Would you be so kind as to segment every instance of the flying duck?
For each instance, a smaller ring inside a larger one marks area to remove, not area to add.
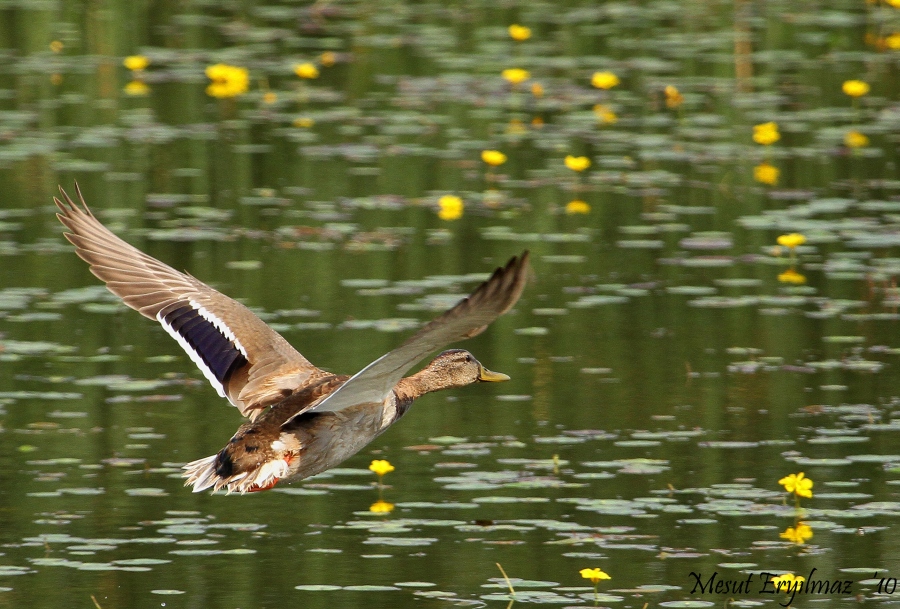
[[[321,473],[354,455],[402,417],[415,399],[426,393],[475,383],[506,381],[509,376],[486,369],[470,352],[456,348],[439,353],[422,371],[403,377],[412,367],[428,355],[452,342],[475,336],[517,302],[527,280],[529,254],[527,250],[493,272],[472,294],[420,329],[404,343],[351,376],[334,374],[316,367],[245,306],[188,274],[178,271],[121,240],[92,215],[76,183],[77,204],[60,188],[62,199],[54,197],[60,222],[70,231],[64,235],[75,247],[76,254],[90,265],[91,272],[128,306],[158,323],[182,347],[217,392],[248,419],[219,453],[185,464],[183,476],[196,493],[208,489],[242,493],[268,490],[280,481],[296,481]]]

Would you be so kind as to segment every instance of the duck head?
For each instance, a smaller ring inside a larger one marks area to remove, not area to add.
[[[454,349],[442,352],[433,360],[417,375],[428,387],[428,391],[465,386],[478,382],[498,382],[510,380],[508,375],[488,370],[468,351],[460,349]]]

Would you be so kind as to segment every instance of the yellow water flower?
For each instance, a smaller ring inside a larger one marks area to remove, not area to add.
[[[612,578],[606,573],[599,568],[586,568],[580,570],[579,573],[583,578],[591,580],[592,583],[596,585],[600,580],[608,580]]]
[[[572,215],[579,214],[587,214],[592,210],[589,204],[582,200],[573,200],[566,204],[565,210],[566,214]]]
[[[789,593],[793,590],[794,592],[799,586],[799,584],[805,581],[805,577],[801,576],[796,576],[793,574],[789,573],[772,578],[772,581],[776,590]]]
[[[370,506],[369,511],[373,513],[388,513],[392,511],[395,506],[391,503],[380,499],[374,503]]]
[[[851,148],[857,148],[869,146],[869,138],[864,134],[856,130],[852,130],[845,133],[844,140],[845,145]]]
[[[128,70],[135,71],[141,71],[149,67],[150,61],[146,56],[140,55],[132,55],[124,58],[123,64]]]
[[[778,236],[776,240],[779,245],[792,249],[804,244],[807,240],[803,234],[797,233],[796,232]]]
[[[503,70],[502,75],[503,78],[512,84],[518,84],[530,78],[530,73],[526,70],[518,68],[511,68]]]
[[[244,68],[220,63],[207,67],[205,72],[208,78],[212,81],[206,90],[207,94],[213,97],[220,98],[225,98],[234,97],[243,94],[248,90],[249,82],[249,76],[248,71]]]
[[[296,117],[292,122],[293,126],[297,127],[304,128],[312,127],[315,123],[314,119],[307,117]]]
[[[843,92],[849,96],[854,97],[858,97],[866,95],[870,90],[870,85],[864,81],[858,80],[848,80],[843,83],[842,88]]]
[[[756,143],[763,145],[770,145],[776,142],[780,139],[780,134],[778,130],[777,122],[771,121],[754,126],[753,139]]]
[[[49,46],[53,53],[59,53],[64,49],[64,45],[61,41],[57,40],[53,40]]]
[[[544,89],[542,85],[538,82],[534,82],[531,86],[531,92],[534,97],[542,97],[544,94]]]
[[[669,85],[664,88],[664,92],[666,101],[666,106],[669,108],[677,108],[682,104],[684,99],[682,95],[675,86]]]
[[[777,278],[780,283],[787,283],[795,285],[801,285],[806,283],[806,277],[802,274],[793,269],[789,269],[779,274]]]
[[[439,208],[438,215],[440,219],[449,221],[459,219],[463,214],[464,205],[463,201],[460,197],[453,195],[443,195],[438,201]]]
[[[616,114],[608,106],[601,104],[597,104],[592,108],[599,121],[603,124],[615,124],[618,119]]]
[[[754,180],[761,183],[769,185],[773,185],[777,184],[780,174],[780,170],[767,162],[763,162],[754,167],[753,172]]]
[[[585,156],[579,156],[567,155],[564,160],[565,166],[573,171],[580,172],[588,168],[592,164],[589,158]]]
[[[305,62],[306,63],[296,64],[293,69],[294,73],[299,77],[305,79],[316,79],[319,75],[319,70],[313,63]]]
[[[521,119],[515,118],[511,119],[506,128],[506,133],[515,134],[519,134],[527,132],[527,128]]]
[[[793,493],[799,497],[812,498],[813,494],[811,490],[813,486],[813,481],[805,476],[803,472],[796,474],[791,474],[779,480],[778,483],[785,487],[786,492]]]
[[[885,0],[886,3],[896,8],[900,8],[900,0]]]
[[[509,26],[508,30],[510,37],[517,41],[523,41],[529,39],[531,36],[531,32],[530,28],[516,24],[514,24]]]
[[[799,522],[793,527],[788,527],[785,531],[780,534],[780,538],[788,540],[795,544],[802,545],[809,539],[813,537],[813,533],[811,527],[803,522]]]
[[[900,50],[900,33],[895,32],[885,37],[884,42],[885,46],[893,50]]]
[[[489,165],[494,166],[499,166],[506,162],[507,156],[502,152],[495,150],[484,150],[481,154],[482,160]]]
[[[592,76],[591,82],[594,87],[608,90],[620,84],[620,79],[612,72],[605,71],[603,72],[595,72]]]
[[[150,88],[147,84],[140,80],[133,80],[125,85],[124,90],[125,93],[130,96],[144,96],[150,93]]]
[[[277,100],[277,94],[272,91],[266,91],[262,97],[262,101],[266,104],[274,104]]]
[[[321,64],[326,67],[330,67],[334,65],[337,60],[337,56],[334,52],[330,51],[326,51],[321,54],[319,59]]]
[[[395,468],[389,461],[385,460],[373,460],[370,464],[369,469],[375,473],[380,477],[386,474],[392,472]]]

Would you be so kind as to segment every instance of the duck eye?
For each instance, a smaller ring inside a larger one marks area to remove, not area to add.
[[[467,363],[470,363],[474,361],[474,359],[472,355],[470,354],[466,354],[465,359]]]

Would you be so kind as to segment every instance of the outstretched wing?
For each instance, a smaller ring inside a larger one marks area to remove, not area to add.
[[[283,338],[246,307],[191,276],[180,272],[135,248],[112,233],[90,212],[76,183],[76,191],[80,204],[75,203],[60,187],[63,200],[53,198],[61,213],[56,216],[70,232],[64,235],[75,247],[76,254],[88,263],[92,273],[106,283],[108,289],[121,298],[125,304],[149,318],[157,320],[186,352],[221,396],[226,398],[244,414],[253,420],[268,406],[282,399],[315,378],[325,373],[310,363]]]
[[[519,299],[527,279],[529,253],[526,249],[521,256],[512,258],[504,267],[496,269],[490,278],[479,286],[471,295],[425,326],[402,345],[368,365],[310,411],[316,412],[337,411],[347,407],[362,404],[377,404],[383,402],[400,379],[417,363],[429,354],[453,342],[475,336],[483,331],[495,319],[509,310]]]

